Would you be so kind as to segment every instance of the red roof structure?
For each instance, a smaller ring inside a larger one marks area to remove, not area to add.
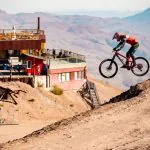
[[[41,49],[41,40],[2,40],[4,41],[0,41],[0,50],[14,50],[29,49]]]

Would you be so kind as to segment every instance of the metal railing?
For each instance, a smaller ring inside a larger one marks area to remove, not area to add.
[[[93,105],[92,107],[95,108],[94,103],[93,97],[91,91],[92,89],[94,91],[97,101],[97,102],[100,106],[100,101],[98,93],[96,87],[94,83],[87,80],[86,84],[87,82],[87,87],[90,97],[91,100]]]
[[[80,94],[92,108],[95,108],[94,103],[93,97],[91,91],[92,89],[94,91],[97,101],[98,105],[102,105],[100,103],[100,99],[96,88],[95,84],[87,80],[86,83],[84,83],[80,89],[79,91],[78,89],[78,93],[80,93]],[[88,93],[88,97],[87,95]]]
[[[70,50],[58,49],[46,49],[48,50],[44,50],[46,51],[46,55],[44,56],[45,58],[50,60],[52,59],[58,61],[66,61],[71,63],[75,63],[86,62],[86,60],[85,56],[74,52],[68,51]]]
[[[15,31],[15,36],[17,40],[26,40],[30,39],[34,40],[38,40],[41,38],[39,37],[44,35],[44,30],[30,29],[15,29],[17,30],[9,29],[0,29],[0,39],[1,41],[6,40],[12,40],[13,35],[14,37],[14,33]]]
[[[30,29],[15,29],[15,32],[18,33],[29,33],[38,34],[36,33],[43,35],[44,35],[45,31],[44,33],[44,30]],[[2,34],[13,33],[13,29],[0,29],[0,34]]]

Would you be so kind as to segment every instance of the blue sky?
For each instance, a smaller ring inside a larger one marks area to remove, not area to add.
[[[3,10],[7,11],[9,13],[28,12],[42,11],[51,12],[71,11],[76,11],[81,10],[85,11],[94,10],[104,10],[123,11],[135,11],[144,9],[150,7],[150,0],[0,0],[0,9]]]

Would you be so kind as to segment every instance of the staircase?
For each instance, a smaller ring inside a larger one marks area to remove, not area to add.
[[[98,95],[95,84],[87,80],[87,81],[81,88],[78,92],[80,93],[80,94],[85,100],[92,108],[92,109],[100,107],[101,104],[100,103],[99,95]]]

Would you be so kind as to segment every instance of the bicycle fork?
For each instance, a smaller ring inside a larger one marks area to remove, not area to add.
[[[116,56],[114,55],[112,59],[111,58],[111,62],[108,68],[109,70],[113,68],[112,67],[113,61],[114,61]]]

